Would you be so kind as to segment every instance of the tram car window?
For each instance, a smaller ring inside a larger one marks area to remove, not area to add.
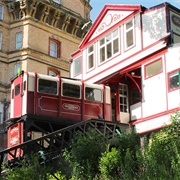
[[[57,82],[56,81],[52,81],[43,79],[39,79],[38,84],[38,92],[43,93],[57,95]]]
[[[66,83],[63,83],[62,91],[62,95],[64,96],[76,98],[80,98],[80,86],[78,85]]]
[[[20,84],[19,84],[15,86],[15,96],[16,96],[20,94]]]
[[[101,103],[102,99],[102,91],[99,89],[87,87],[86,86],[85,91],[86,97],[85,95],[86,99],[87,100],[96,101],[100,101]]]

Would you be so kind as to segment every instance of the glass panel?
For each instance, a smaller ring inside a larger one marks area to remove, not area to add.
[[[111,43],[107,44],[107,59],[111,57],[112,57],[112,56]]]
[[[79,74],[81,71],[81,59],[79,59],[75,61],[75,75]]]
[[[50,44],[50,56],[57,57],[57,44],[55,42],[51,41]]]
[[[100,62],[106,61],[105,60],[105,47],[104,47],[100,49]]]
[[[162,70],[162,64],[161,60],[157,60],[159,61],[154,62],[149,65],[146,66],[146,78],[150,76],[154,75],[158,73]]]
[[[15,86],[15,96],[16,96],[20,94],[20,84],[19,84]]]
[[[105,43],[105,39],[104,38],[100,40],[100,45],[103,45]]]
[[[178,80],[178,72],[179,71],[175,72],[169,75],[170,89],[174,89],[179,87]]]
[[[113,38],[117,37],[118,35],[118,30],[117,30],[113,32]]]
[[[113,52],[114,54],[118,52],[119,50],[119,44],[118,39],[115,39],[113,42]]]
[[[20,32],[16,34],[16,49],[18,49],[22,48],[22,32]]]
[[[97,101],[102,101],[102,91],[99,89],[87,87],[85,89],[85,96],[86,100]]]
[[[106,37],[106,42],[112,41],[111,40],[111,34]]]
[[[92,46],[88,48],[88,51],[89,53],[93,51],[93,46]]]
[[[132,27],[133,25],[132,19],[131,21],[126,24],[126,30]]]
[[[94,66],[93,63],[93,55],[92,53],[89,57],[89,68],[88,66],[89,69],[93,67]]]
[[[39,79],[38,82],[38,92],[43,93],[57,95],[57,82],[55,81],[46,80],[42,79]]]
[[[3,7],[4,6],[0,5],[0,20],[3,20]]]
[[[80,98],[80,86],[72,84],[65,83],[64,82],[62,87],[63,89],[62,95],[65,96],[76,98]]]
[[[129,47],[133,45],[133,30],[130,30],[130,31],[126,33],[126,43],[127,47]]]

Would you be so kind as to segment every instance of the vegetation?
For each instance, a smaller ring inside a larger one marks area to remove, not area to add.
[[[135,132],[126,133],[122,133],[113,140],[113,143],[93,130],[88,132],[86,136],[84,136],[80,133],[77,134],[76,139],[72,143],[72,148],[65,150],[64,156],[67,164],[66,165],[71,171],[70,176],[68,171],[63,171],[63,164],[60,164],[61,171],[55,172],[50,168],[44,166],[40,166],[36,158],[28,161],[25,161],[21,168],[10,169],[3,179],[16,180],[40,179],[44,180],[48,179],[52,180],[56,179],[64,180],[68,179],[75,180],[128,180],[136,179],[141,180],[178,180],[180,176],[180,114],[176,113],[171,117],[172,125],[163,127],[164,128],[157,132],[152,133],[150,139],[144,142],[143,147],[140,142],[141,136]],[[56,178],[51,175],[51,174],[55,173]]]

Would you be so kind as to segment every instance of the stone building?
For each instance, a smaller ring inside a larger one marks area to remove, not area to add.
[[[89,3],[91,0],[17,0],[0,0],[0,129],[1,133],[4,131],[3,126],[3,121],[9,118],[10,79],[20,71],[22,70],[27,71],[33,71],[54,76],[57,75],[69,77],[69,62],[71,54],[75,51],[88,30],[88,25],[86,28],[82,28],[84,24],[91,25],[90,16],[91,7]],[[0,141],[1,142],[0,146],[3,147],[3,141]]]

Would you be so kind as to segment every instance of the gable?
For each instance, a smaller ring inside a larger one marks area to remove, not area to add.
[[[105,5],[96,20],[83,40],[80,45],[80,49],[87,45],[90,42],[96,38],[100,35],[101,35],[109,29],[113,27],[117,24],[126,19],[129,18],[138,12],[140,12],[142,8],[142,6],[138,5]]]

